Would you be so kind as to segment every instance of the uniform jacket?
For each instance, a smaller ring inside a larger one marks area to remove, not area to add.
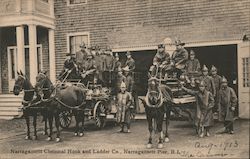
[[[200,77],[200,81],[202,81],[202,79],[205,83],[206,90],[210,91],[213,95],[216,95],[215,85],[212,77],[207,75],[208,76],[204,76],[204,75]]]
[[[113,71],[114,69],[114,61],[115,61],[113,56],[109,55],[106,55],[104,61],[104,70],[107,71]]]
[[[76,52],[76,63],[79,68],[82,69],[84,64],[86,60],[87,52],[85,49],[84,51],[80,51]]]
[[[172,59],[174,62],[177,68],[182,69],[185,67],[185,64],[188,59],[188,53],[186,49],[182,48],[181,49],[175,50],[172,55]]]
[[[132,97],[130,93],[126,91],[125,93],[119,93],[117,96],[117,105],[118,109],[117,114],[117,122],[122,123],[122,122],[129,123],[130,123],[130,108],[129,110],[132,101]]]
[[[72,59],[67,59],[66,61],[65,59],[64,65],[64,69],[66,69],[70,70],[75,67],[75,61]]]
[[[103,71],[103,60],[100,55],[95,55],[94,60],[95,58],[96,69],[99,71]]]
[[[195,58],[194,60],[190,60],[190,58],[186,63],[186,69],[187,73],[198,72],[200,72],[200,67],[201,69],[199,60]]]
[[[118,71],[118,68],[121,68],[121,62],[120,61],[116,61],[115,59],[114,66],[114,71]]]
[[[129,60],[128,58],[125,64],[125,67],[128,66],[130,70],[130,71],[134,71],[135,67],[135,62],[133,58],[129,58]]]
[[[231,110],[232,106],[233,107],[235,108],[237,105],[237,97],[235,91],[230,87],[225,88],[227,89],[222,89],[222,87],[219,91],[218,98],[219,118],[219,120],[222,121],[233,121],[234,119],[234,111]]]
[[[195,91],[185,88],[184,89],[185,91],[190,94],[195,95],[196,99],[197,108],[196,111],[196,118],[195,124],[198,125],[200,124],[206,127],[207,126],[212,126],[213,124],[213,115],[212,108],[213,108],[215,103],[214,102],[214,98],[212,94],[208,91],[206,89],[203,93],[199,91]]]
[[[124,80],[126,81],[124,81],[126,85],[127,91],[132,93],[134,90],[134,81],[132,77],[133,76],[128,75],[127,77],[126,75]]]
[[[169,53],[165,52],[161,53],[159,52],[158,51],[154,57],[154,60],[152,61],[157,61],[157,62],[159,65],[164,64],[166,64],[164,65],[170,64],[170,57]]]
[[[213,79],[215,87],[216,92],[216,96],[218,92],[219,92],[222,79],[222,77],[218,75],[214,75],[216,76],[211,76]]]

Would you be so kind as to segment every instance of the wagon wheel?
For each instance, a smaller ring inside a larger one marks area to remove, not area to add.
[[[70,112],[66,110],[65,110],[61,112],[60,112],[59,116],[59,120],[60,122],[59,123],[61,128],[68,128],[71,122],[72,118],[72,116]]]
[[[105,126],[106,112],[105,112],[106,110],[103,102],[100,101],[96,103],[95,108],[95,116],[94,114],[95,119],[95,123],[98,129],[99,128],[103,128]]]

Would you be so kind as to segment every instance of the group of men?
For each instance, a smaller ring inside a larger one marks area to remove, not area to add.
[[[115,78],[115,84],[113,89],[113,93],[116,97],[118,108],[118,120],[121,124],[122,129],[121,132],[124,132],[124,126],[127,125],[127,132],[130,132],[129,127],[130,129],[130,113],[134,114],[137,107],[138,109],[138,98],[135,87],[134,82],[134,78],[135,62],[131,55],[131,53],[127,50],[126,56],[127,58],[125,64],[122,65],[117,52],[114,57],[112,51],[108,46],[106,49],[100,49],[99,46],[93,46],[89,48],[83,42],[80,46],[80,51],[75,53],[71,53],[67,54],[67,58],[64,63],[64,68],[60,75],[61,80],[70,79],[81,79],[84,83],[96,81],[101,82],[98,84],[104,84],[103,80],[105,75],[108,75],[110,79],[111,72],[115,72],[116,77]],[[106,74],[103,72],[110,73]]]
[[[168,78],[169,76],[179,78],[183,77],[192,87],[189,89],[182,86],[182,89],[188,93],[195,95],[197,103],[197,109],[196,113],[197,120],[196,124],[200,126],[205,129],[203,130],[199,137],[210,136],[209,129],[213,124],[213,113],[218,111],[219,115],[219,120],[224,122],[225,131],[222,133],[227,133],[234,134],[233,128],[234,112],[237,105],[237,97],[235,91],[231,88],[228,85],[227,79],[217,74],[217,68],[214,66],[211,67],[210,74],[208,69],[206,65],[201,68],[199,60],[195,57],[195,53],[192,49],[189,54],[184,47],[185,43],[183,43],[179,40],[175,41],[176,49],[171,56],[165,49],[164,44],[158,45],[158,49],[156,54],[153,60],[153,64],[150,68],[151,75],[156,76],[160,78]]]

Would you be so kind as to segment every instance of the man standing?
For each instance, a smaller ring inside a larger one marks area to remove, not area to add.
[[[206,65],[204,65],[202,71],[202,76],[200,77],[200,81],[204,81],[205,83],[206,90],[210,91],[213,95],[215,97],[216,94],[215,85],[212,77],[208,75],[208,67],[207,69]]]
[[[213,79],[215,87],[215,106],[213,111],[216,112],[218,111],[217,100],[218,102],[218,92],[219,92],[222,80],[222,77],[221,76],[217,74],[217,69],[213,64],[210,71],[211,75],[211,76]]]
[[[96,66],[95,62],[94,57],[90,52],[87,56],[87,58],[83,66],[83,68],[82,75],[81,75],[83,79],[85,79],[85,80],[85,81],[89,81],[93,82],[94,78],[96,75]],[[88,78],[87,79],[84,78],[86,78],[87,75]]]
[[[218,94],[218,99],[219,117],[219,121],[223,121],[225,129],[223,133],[228,133],[233,134],[234,132],[233,126],[234,116],[234,112],[237,105],[237,97],[235,92],[232,88],[228,86],[227,79],[224,77],[222,78],[221,87]]]
[[[77,52],[76,53],[76,63],[78,67],[80,70],[81,71],[82,71],[84,63],[86,60],[86,58],[89,53],[89,51],[88,51],[86,46],[84,42],[80,44],[80,48],[81,50]]]
[[[132,74],[135,69],[135,62],[131,55],[131,52],[129,51],[128,50],[126,54],[127,58],[127,59],[125,63],[125,67],[128,67],[130,72],[131,72]]]
[[[114,58],[112,53],[112,49],[109,47],[107,47],[105,51],[104,67],[104,70],[107,71],[113,71],[114,69]]]
[[[198,59],[196,58],[195,57],[195,53],[192,49],[190,52],[190,58],[186,63],[186,72],[190,74],[195,73],[199,73],[201,68],[200,65],[200,63]]]
[[[199,90],[197,91],[195,91],[182,87],[183,90],[190,94],[195,95],[197,103],[196,116],[197,119],[195,124],[200,128],[201,128],[201,132],[199,135],[200,138],[204,137],[204,135],[209,136],[210,136],[209,130],[212,125],[213,127],[213,116],[212,109],[214,106],[214,98],[212,94],[208,91],[205,88],[205,82],[203,81],[202,80],[199,84]]]
[[[127,61],[126,59],[125,67],[124,67],[127,71],[128,69],[128,71],[125,76],[128,76],[126,77],[127,79],[129,75],[132,80],[133,82],[132,90],[130,91],[132,91],[132,95],[134,99],[135,109],[138,110],[139,108],[139,101],[138,97],[134,83],[135,83],[134,78],[135,62],[136,61],[132,58],[131,53],[130,51],[127,51],[126,55],[127,57]]]
[[[118,53],[116,53],[115,56],[114,71],[119,71],[117,70],[121,68],[121,64]]]
[[[176,70],[178,75],[179,76],[183,71],[184,73],[184,69],[186,65],[186,61],[188,60],[188,53],[186,49],[184,47],[185,43],[184,43],[179,40],[177,40],[176,42],[175,40],[176,49],[173,53],[172,55],[172,59],[174,67],[178,70]]]
[[[130,93],[126,91],[126,84],[123,82],[122,81],[120,88],[121,90],[119,94],[118,92],[117,99],[117,122],[120,123],[121,127],[121,128],[120,132],[124,132],[124,127],[127,126],[127,132],[130,133],[130,109],[132,98],[131,94]]]

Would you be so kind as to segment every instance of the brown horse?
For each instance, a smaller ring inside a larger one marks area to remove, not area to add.
[[[59,142],[60,140],[59,119],[59,113],[66,110],[72,112],[74,115],[76,120],[76,124],[75,135],[83,136],[84,122],[85,94],[84,90],[80,88],[73,85],[71,86],[64,87],[62,88],[60,84],[59,84],[54,87],[52,83],[48,77],[44,74],[43,73],[39,73],[36,78],[37,79],[36,88],[37,93],[42,97],[41,100],[48,103],[48,108],[47,106],[48,114],[48,118],[50,130],[48,135],[48,139],[46,140],[52,140],[53,119],[55,119],[55,124],[57,132],[56,137],[56,141]],[[48,88],[50,90],[47,92],[48,98],[46,98],[46,92],[44,92],[44,88]],[[79,128],[79,122],[82,122],[82,124]]]
[[[159,135],[158,148],[163,148],[164,137],[166,137],[165,138],[165,142],[168,142],[169,140],[168,128],[170,116],[170,105],[172,97],[172,93],[171,92],[165,85],[161,85],[160,81],[157,77],[150,77],[148,81],[148,91],[144,102],[147,120],[148,122],[148,129],[150,134],[149,139],[147,146],[147,148],[152,148],[152,135],[154,128],[155,125],[156,127],[156,131]],[[163,129],[164,114],[166,114],[166,129],[165,136],[164,135],[162,128]]]
[[[18,77],[15,82],[15,84],[13,90],[14,95],[20,95],[18,94],[22,91],[24,91],[23,101],[22,102],[23,106],[22,111],[23,109],[23,115],[26,121],[27,129],[27,134],[25,138],[26,139],[31,139],[30,134],[30,116],[34,117],[33,118],[34,135],[33,139],[37,139],[37,132],[36,125],[37,116],[39,113],[43,115],[47,114],[46,113],[46,110],[42,107],[41,103],[38,98],[39,97],[35,98],[35,93],[34,88],[31,83],[29,79],[20,71],[21,72],[17,72],[18,76]],[[44,133],[46,136],[47,132],[47,121],[45,117],[45,131]]]

